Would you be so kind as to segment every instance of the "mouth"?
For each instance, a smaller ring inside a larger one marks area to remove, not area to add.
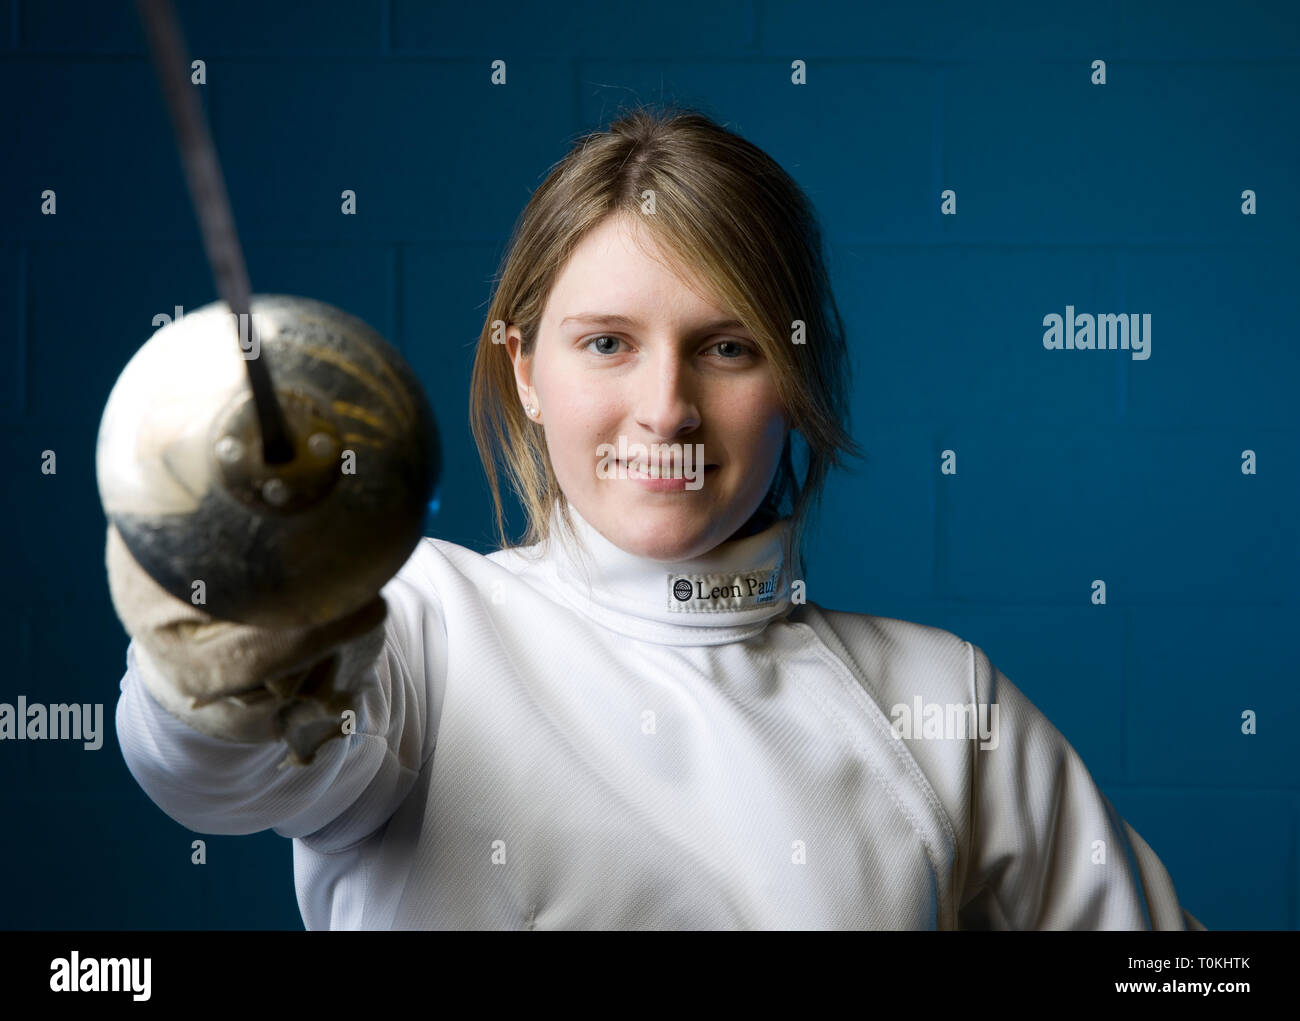
[[[630,478],[649,479],[670,478],[683,479],[685,473],[679,465],[675,472],[671,470],[665,471],[665,466],[658,465],[647,468],[642,466],[639,462],[619,462]],[[719,465],[715,463],[709,463],[697,469],[696,476],[718,469]]]

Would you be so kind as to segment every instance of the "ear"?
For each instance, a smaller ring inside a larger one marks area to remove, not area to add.
[[[506,330],[506,350],[513,364],[517,388],[521,404],[538,403],[534,400],[532,388],[532,358],[522,355],[522,333],[516,325],[510,323]]]

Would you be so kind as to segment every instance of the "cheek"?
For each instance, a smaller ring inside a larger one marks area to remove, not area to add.
[[[750,450],[755,461],[776,460],[779,456],[786,429],[784,410],[775,388],[769,382],[735,395],[725,413],[729,422],[733,423],[731,433]]]
[[[546,439],[552,462],[558,471],[566,471],[568,475],[586,477],[596,464],[598,445],[608,439],[610,424],[618,421],[616,410],[610,408],[608,401],[593,394],[590,388],[570,387],[547,390],[544,416]]]
[[[761,420],[752,437],[755,461],[763,465],[765,472],[773,468],[779,460],[786,432],[784,418],[777,413]]]

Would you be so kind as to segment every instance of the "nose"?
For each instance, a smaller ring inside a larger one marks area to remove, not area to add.
[[[668,351],[647,363],[645,376],[637,380],[636,416],[639,426],[668,441],[699,427],[700,419],[691,373],[683,365],[681,355],[675,351]]]

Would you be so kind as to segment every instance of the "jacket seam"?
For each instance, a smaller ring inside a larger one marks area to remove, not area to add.
[[[820,699],[804,679],[795,677],[801,688],[811,695],[818,707],[840,727],[900,811],[925,849],[936,878],[940,879],[948,871],[947,896],[950,912],[954,921],[957,913],[950,870],[945,870],[944,863],[932,843],[924,833],[914,813],[900,798],[896,786],[883,775],[874,758],[840,713]],[[854,699],[878,732],[883,721],[875,701],[867,696],[862,682],[851,665],[845,662],[830,649],[814,627],[805,625],[812,638],[811,648],[815,654],[843,679],[843,674],[847,672]],[[903,748],[900,755],[894,755],[916,784],[954,849],[958,847],[955,831],[945,809],[924,774],[907,749]]]
[[[996,906],[999,918],[1005,923],[1010,918],[999,898],[995,887],[984,882],[968,897],[968,886],[974,853],[975,840],[979,825],[978,806],[978,792],[980,780],[977,770],[978,748],[975,742],[971,742],[969,773],[971,780],[968,798],[968,813],[969,823],[963,861],[961,895],[955,899],[958,914],[971,901],[984,894],[990,897]],[[981,703],[978,687],[977,661],[973,644],[968,640],[963,640],[968,656],[971,698],[977,712]]]
[[[893,741],[893,731],[888,725],[878,704],[867,694],[868,684],[859,676],[858,667],[850,654],[848,663],[827,646],[820,633],[810,625],[806,625],[816,640],[816,647],[820,657],[849,674],[855,699],[871,719],[878,730],[883,727]],[[900,746],[901,760],[908,771],[921,788],[926,800],[937,815],[954,848],[958,847],[955,829],[945,807],[923,771],[903,742],[898,742]]]

